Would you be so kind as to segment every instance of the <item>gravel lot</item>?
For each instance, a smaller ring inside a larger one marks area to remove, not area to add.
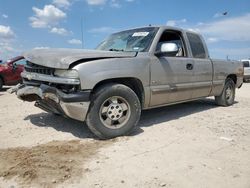
[[[140,123],[134,134],[128,137],[122,137],[107,141],[100,141],[93,136],[83,123],[46,113],[35,107],[31,103],[23,102],[17,99],[15,95],[11,95],[4,91],[0,91],[0,187],[100,187],[114,188],[121,187],[175,187],[191,188],[195,187],[228,188],[250,188],[250,84],[244,84],[242,88],[237,91],[235,105],[226,108],[215,106],[213,99],[207,99],[143,112]]]

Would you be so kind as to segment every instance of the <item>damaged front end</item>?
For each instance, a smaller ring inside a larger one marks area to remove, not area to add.
[[[81,121],[84,121],[86,117],[88,111],[89,105],[90,90],[82,91],[80,89],[80,82],[78,78],[55,76],[55,69],[41,66],[28,62],[25,67],[25,71],[22,73],[23,83],[16,86],[10,89],[10,93],[16,92],[18,98],[24,101],[32,102],[35,101],[35,106],[38,107],[47,112],[57,114],[64,116]]]

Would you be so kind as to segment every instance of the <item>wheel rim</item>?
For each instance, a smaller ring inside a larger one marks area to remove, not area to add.
[[[226,89],[226,100],[229,101],[233,98],[233,86],[232,85],[228,85]]]
[[[129,103],[123,98],[119,96],[113,96],[104,101],[104,102],[101,106],[99,113],[99,117],[105,127],[112,129],[118,129],[122,127],[126,124],[130,117],[131,112]]]

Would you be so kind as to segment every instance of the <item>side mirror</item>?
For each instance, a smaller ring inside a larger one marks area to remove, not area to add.
[[[178,46],[174,43],[163,43],[162,45],[161,43],[160,51],[159,51],[154,54],[158,56],[169,55],[173,55],[177,54],[179,50]]]

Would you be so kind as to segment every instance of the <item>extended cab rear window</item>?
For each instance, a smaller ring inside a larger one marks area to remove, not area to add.
[[[192,53],[194,58],[200,58],[205,59],[206,57],[206,52],[202,41],[199,35],[198,35],[191,33],[187,33],[187,37],[189,41]]]

